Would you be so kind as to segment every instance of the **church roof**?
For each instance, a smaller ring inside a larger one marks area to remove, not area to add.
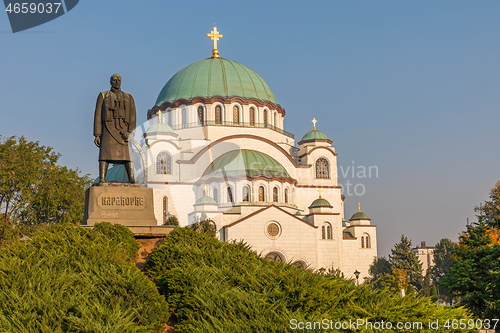
[[[221,96],[225,98],[240,97],[246,99],[255,98],[263,102],[268,101],[276,105],[276,100],[271,90],[265,81],[255,72],[243,64],[233,61],[221,58],[215,57],[199,61],[185,67],[176,73],[165,85],[161,91],[156,101],[156,105],[160,105],[166,102],[172,102],[180,99],[191,100],[196,97],[211,98],[217,96]]]
[[[304,135],[304,136],[300,141],[319,140],[326,140],[331,141],[326,135],[326,134],[320,131],[316,130],[312,130]]]
[[[146,133],[174,133],[174,130],[168,125],[164,123],[155,123],[149,127],[146,131]]]
[[[130,181],[129,180],[124,164],[118,164],[108,169],[106,176],[106,181],[108,182],[112,182],[114,181],[122,183],[127,183]],[[95,185],[100,179],[100,177],[97,177],[94,182]]]
[[[351,218],[349,219],[352,220],[370,220],[368,216],[364,213],[362,212],[358,212],[354,214],[353,214]]]
[[[281,164],[273,158],[267,154],[252,150],[246,150],[242,149],[228,152],[217,158],[205,171],[202,178],[210,178],[214,177],[219,178],[238,177],[236,178],[257,177],[262,176],[268,178],[278,177],[279,178],[291,178],[289,174]]]
[[[319,199],[314,200],[309,208],[323,207],[327,207],[331,208],[332,206],[326,199],[322,198],[317,198]]]
[[[204,196],[200,198],[196,201],[195,205],[202,205],[209,204],[216,205],[217,203],[213,198],[205,195],[206,196]]]

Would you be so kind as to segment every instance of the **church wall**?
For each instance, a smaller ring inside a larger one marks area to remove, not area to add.
[[[356,238],[355,240],[344,240],[342,249],[343,257],[342,269],[347,277],[354,277],[353,272],[357,270],[361,273],[359,279],[360,284],[364,282],[364,277],[369,277],[369,267],[377,255],[377,251],[376,226],[357,226],[348,228]],[[370,236],[370,248],[362,248],[361,243],[361,236],[366,233]]]
[[[336,269],[341,267],[342,227],[342,223],[338,215],[318,215],[310,216],[310,220],[314,220],[314,224],[319,227],[316,230],[317,245],[318,269],[322,267],[326,269],[331,268]],[[322,228],[327,222],[332,228],[332,239],[327,239],[328,235],[325,232],[325,239],[321,238],[323,237]]]
[[[243,240],[251,245],[252,249],[264,256],[270,252],[277,250],[285,255],[287,261],[305,260],[310,265],[317,268],[317,259],[316,254],[317,242],[315,229],[311,226],[292,217],[276,209],[270,208],[262,212],[230,227],[226,227],[228,240]],[[281,227],[281,233],[278,238],[272,239],[266,232],[267,224],[273,221],[278,222]]]

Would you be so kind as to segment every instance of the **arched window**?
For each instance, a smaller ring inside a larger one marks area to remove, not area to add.
[[[255,126],[255,110],[252,106],[249,111],[249,116],[250,126]]]
[[[279,188],[275,187],[273,189],[273,202],[278,202],[279,197],[278,196],[278,189]]]
[[[215,123],[217,124],[221,124],[222,122],[222,110],[220,105],[217,105],[215,109]]]
[[[167,152],[162,152],[157,155],[156,160],[156,174],[172,174],[172,160],[171,155]]]
[[[274,260],[280,262],[285,262],[285,258],[279,253],[275,252],[271,252],[264,257],[267,259]]]
[[[233,186],[228,186],[227,189],[227,202],[229,203],[233,203],[234,201],[234,194],[233,196],[234,191],[232,187]]]
[[[167,221],[168,217],[168,198],[169,197],[165,196],[163,198],[163,223],[164,225]]]
[[[172,126],[172,112],[173,111],[169,110],[167,112],[167,124],[170,126]]]
[[[199,124],[203,125],[204,123],[204,110],[203,106],[199,106],[198,109],[198,118]]]
[[[300,268],[304,268],[303,269],[307,268],[307,264],[302,260],[297,260],[299,261],[296,261],[291,265],[296,266]]]
[[[259,201],[262,202],[266,201],[265,200],[265,191],[264,186],[260,186],[258,190]]]
[[[242,200],[243,202],[247,202],[250,201],[250,197],[249,188],[248,186],[244,186],[242,189]]]
[[[325,158],[319,158],[316,162],[316,178],[319,179],[328,179],[330,178],[329,169],[329,163],[327,159]]]
[[[188,113],[186,108],[183,108],[181,113],[182,113],[181,117],[182,123],[182,128],[187,128],[188,126]]]
[[[238,106],[233,106],[233,123],[235,124],[239,124],[239,110]]]
[[[288,189],[285,189],[284,194],[284,201],[287,205],[288,201]]]
[[[267,127],[268,123],[268,112],[269,111],[265,110],[264,111],[263,117],[264,127]]]
[[[213,194],[213,198],[218,205],[219,202],[219,197],[217,188],[213,188],[212,192]]]
[[[274,126],[277,127],[278,127],[278,120],[277,113],[274,113]]]
[[[361,248],[371,248],[370,236],[366,233],[362,235],[361,240]]]
[[[330,223],[326,222],[325,222],[322,227],[322,239],[332,239],[332,228]]]

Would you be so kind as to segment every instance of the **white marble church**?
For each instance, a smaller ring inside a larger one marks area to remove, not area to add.
[[[340,269],[349,278],[358,270],[360,279],[369,276],[368,268],[377,254],[377,242],[376,227],[366,215],[358,210],[348,221],[344,217],[344,198],[337,180],[337,154],[331,140],[317,128],[315,118],[311,129],[296,144],[294,136],[284,129],[285,110],[276,100],[270,88],[258,74],[243,64],[220,57],[216,41],[222,37],[215,28],[208,36],[215,42],[211,57],[191,64],[177,72],[163,87],[154,106],[147,113],[148,121],[142,129],[144,133],[134,148],[134,158],[142,163],[137,179],[154,189],[155,215],[159,225],[164,224],[170,215],[176,215],[182,227],[207,217],[213,221],[219,238],[223,241],[243,240],[264,257],[318,269]],[[118,174],[111,169],[108,175]]]

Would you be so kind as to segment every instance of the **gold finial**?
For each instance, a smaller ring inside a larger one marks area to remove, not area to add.
[[[318,122],[314,117],[313,120],[310,121],[313,123],[313,130],[316,131],[316,123]]]
[[[358,201],[358,212],[362,212],[360,210],[360,203]]]
[[[321,199],[322,198],[321,193],[322,193],[322,189],[320,188],[318,188],[319,198]]]
[[[213,46],[212,57],[218,58],[219,56],[219,52],[217,48],[217,42],[219,39],[224,37],[223,35],[219,34],[215,25],[214,23],[214,27],[211,33],[205,35],[212,38],[210,39],[213,40],[214,45]]]
[[[204,194],[206,197],[207,194],[208,186],[205,184],[203,188],[204,190]]]
[[[161,117],[163,113],[161,109],[156,113],[158,115],[159,119],[159,121],[157,122],[162,123],[162,117]]]

